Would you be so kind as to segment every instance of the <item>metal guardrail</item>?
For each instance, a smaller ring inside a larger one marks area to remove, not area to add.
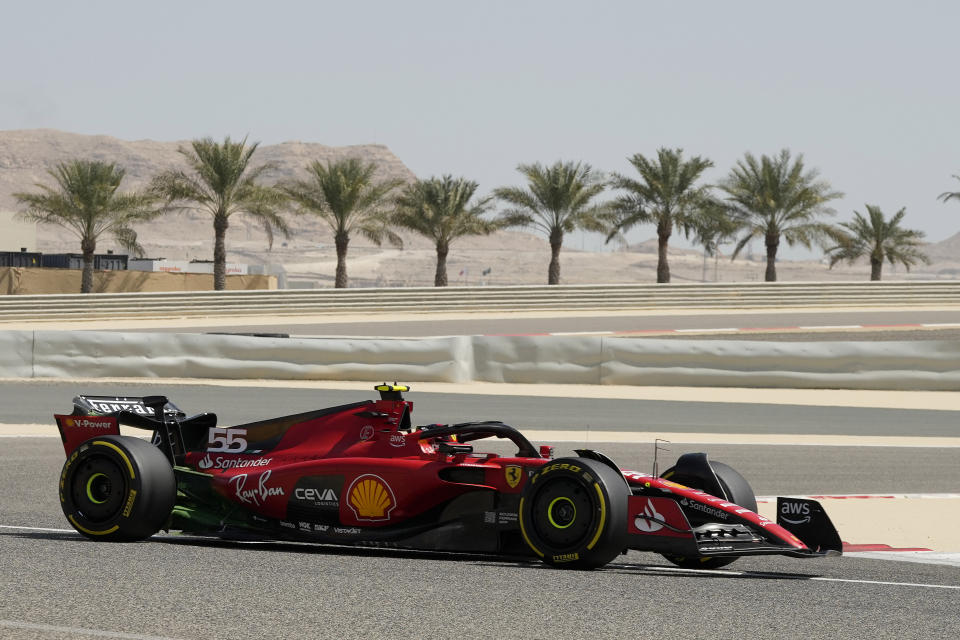
[[[480,287],[290,290],[21,295],[0,295],[0,320],[83,319],[245,315],[299,315],[392,312],[621,310],[749,309],[856,307],[960,307],[960,281],[898,281],[894,282],[816,282],[750,283],[496,286]]]

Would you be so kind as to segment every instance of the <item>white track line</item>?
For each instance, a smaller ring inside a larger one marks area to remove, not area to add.
[[[757,502],[766,502],[773,501],[780,497],[807,499],[848,499],[853,500],[878,498],[883,499],[960,499],[960,493],[880,493],[876,494],[822,494],[800,495],[762,496],[756,496]]]
[[[760,572],[696,569],[685,569],[677,567],[645,566],[644,569],[675,573],[693,573],[709,575],[724,575],[734,577],[749,577],[753,576],[774,577],[781,575],[786,580],[803,580],[860,584],[891,586],[899,586],[955,590],[960,590],[960,585],[949,585],[922,583],[913,583],[886,581],[880,581],[856,579],[849,579],[822,577],[806,577],[787,574],[768,574]]]
[[[569,336],[592,335],[611,335],[615,333],[614,331],[577,331],[573,332],[553,332],[548,334],[554,336]]]
[[[826,325],[822,326],[800,326],[796,327],[797,329],[808,330],[823,330],[846,329],[859,329],[864,327],[861,325]]]
[[[815,581],[834,582],[862,584],[878,585],[901,586],[927,588],[937,589],[960,590],[960,585],[946,585],[922,583],[907,583],[887,581],[877,581],[853,579],[830,578],[824,577],[813,577],[809,580]]]
[[[0,628],[21,629],[26,630],[66,634],[73,636],[91,636],[107,638],[117,638],[127,640],[177,640],[170,637],[128,633],[78,627],[60,626],[32,623],[10,620],[0,619]]]
[[[858,558],[899,561],[950,566],[960,568],[960,553],[949,553],[926,551],[859,551],[855,552],[845,552],[844,555]]]
[[[22,530],[44,532],[67,533],[78,533],[73,529],[63,529],[47,528],[23,526],[4,525],[0,525],[0,529]]]

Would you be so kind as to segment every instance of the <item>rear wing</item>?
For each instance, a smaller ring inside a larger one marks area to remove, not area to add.
[[[120,435],[119,424],[116,417],[112,416],[60,415],[54,415],[66,454],[68,458],[72,452],[84,442],[95,437],[107,435]]]
[[[149,396],[139,397],[79,395],[73,399],[74,410],[71,415],[54,415],[66,453],[69,457],[73,451],[84,442],[96,436],[111,435],[120,435],[120,424],[154,432],[154,442],[164,450],[172,461],[175,457],[174,443],[184,443],[183,435],[180,429],[181,421],[186,420],[186,414],[164,396]],[[190,419],[200,427],[215,426],[217,417],[212,414],[201,414]],[[183,444],[177,444],[178,454],[183,452]],[[177,429],[176,437],[171,432],[171,428]]]
[[[146,417],[157,418],[155,411],[156,402],[161,396],[136,397],[79,395],[73,399],[74,415],[94,415],[117,416],[122,412]],[[186,417],[184,413],[168,400],[164,403],[163,412],[165,416],[180,418]]]

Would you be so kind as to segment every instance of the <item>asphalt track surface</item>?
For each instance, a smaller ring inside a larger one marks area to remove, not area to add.
[[[957,638],[960,567],[854,558],[807,561],[776,557],[740,559],[725,571],[683,572],[653,554],[632,552],[602,570],[590,572],[552,570],[537,563],[479,556],[422,554],[271,543],[251,544],[162,536],[135,545],[90,542],[69,530],[59,508],[55,487],[64,455],[58,438],[2,438],[0,450],[0,638],[140,637],[179,638],[322,637],[447,638],[652,637]],[[900,435],[957,433],[959,412],[641,401],[618,402],[571,399],[566,404],[547,398],[413,393],[419,423],[496,416],[521,427],[580,428],[586,419],[605,429],[628,429],[639,420],[669,422],[671,430],[738,432],[749,429],[815,434],[831,418],[830,432]],[[759,494],[791,492],[955,491],[958,449],[717,445],[710,453],[742,471]],[[351,401],[372,395],[356,392],[177,385],[168,394],[186,410],[216,409],[227,423]],[[4,422],[44,423],[54,410],[67,411],[75,383],[0,383]],[[650,446],[620,444],[611,453],[648,471]],[[90,392],[156,393],[158,385],[83,385]]]
[[[834,311],[819,310],[779,312],[723,313],[707,310],[693,314],[655,315],[643,313],[631,314],[579,315],[565,314],[552,317],[525,317],[521,314],[505,314],[497,318],[453,318],[405,319],[390,315],[380,319],[372,313],[367,321],[349,322],[293,323],[281,317],[254,325],[233,323],[226,319],[215,327],[207,325],[129,329],[135,331],[186,332],[279,333],[302,336],[318,336],[322,335],[415,337],[445,335],[516,335],[567,332],[646,332],[679,330],[764,329],[765,339],[851,340],[954,339],[960,336],[960,330],[956,327],[939,330],[912,330],[909,325],[960,323],[960,309],[891,311],[887,310]],[[812,338],[809,331],[776,333],[776,328],[815,327],[847,327],[853,325],[872,326],[868,337],[857,338],[857,332],[819,330]],[[737,334],[727,334],[721,337],[732,338]]]

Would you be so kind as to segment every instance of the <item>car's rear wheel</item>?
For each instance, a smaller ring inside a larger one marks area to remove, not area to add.
[[[97,540],[116,541],[132,541],[144,539],[156,533],[166,522],[174,505],[176,494],[176,483],[171,465],[159,449],[142,439],[122,436],[103,436],[94,438],[80,445],[67,459],[62,469],[59,492],[62,509],[71,525],[84,536]]]
[[[563,567],[590,569],[605,565],[623,552],[627,545],[626,513],[629,490],[620,472],[600,462],[585,458],[561,458],[544,465],[530,480],[525,487],[521,500],[519,517],[522,534],[530,549],[547,564]]]
[[[756,498],[752,489],[746,479],[731,467],[721,462],[709,461],[711,466],[725,493],[728,500],[740,506],[755,512],[757,508]],[[690,569],[714,569],[726,566],[735,561],[738,557],[689,557],[664,554],[666,559],[678,566]],[[695,489],[705,490],[704,483],[701,479],[694,477],[682,476],[675,473],[675,468],[671,468],[663,473],[661,477]]]

